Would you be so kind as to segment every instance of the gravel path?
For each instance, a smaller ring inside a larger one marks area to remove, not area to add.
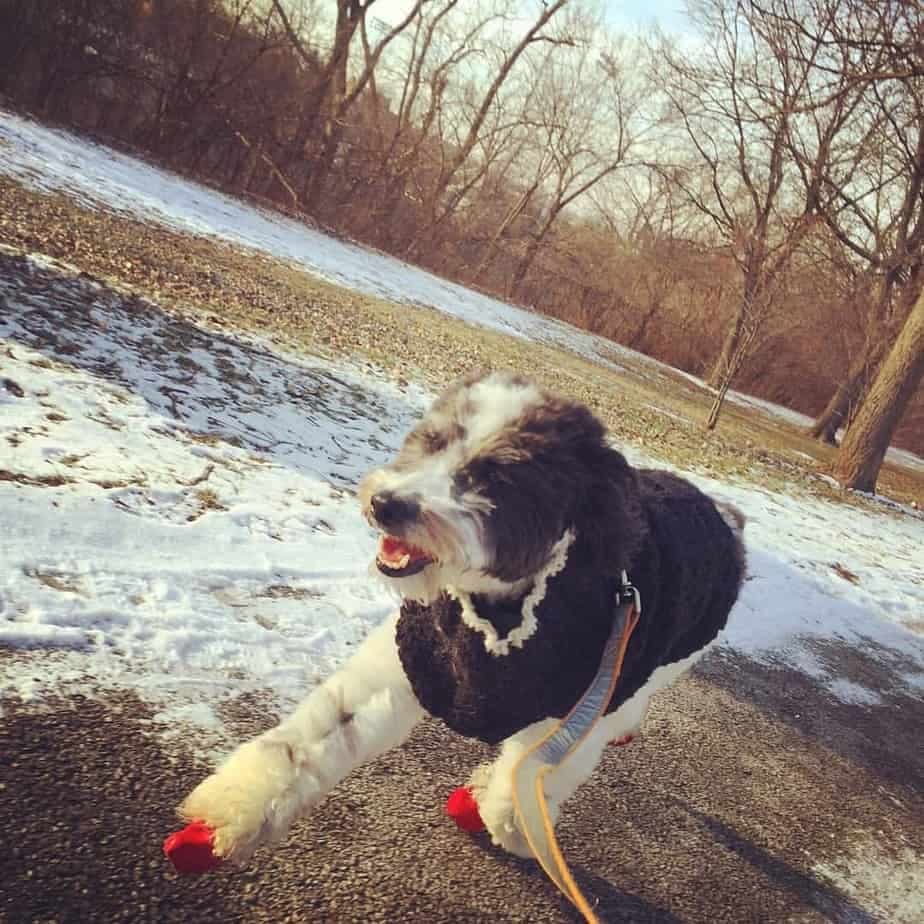
[[[833,922],[907,924],[921,920],[924,813],[924,760],[918,746],[924,732],[920,700],[911,700],[881,656],[830,647],[826,654],[842,671],[874,676],[885,700],[880,707],[849,706],[832,699],[801,674],[712,654],[692,676],[657,698],[642,739],[627,748],[611,749],[592,780],[564,814],[559,839],[581,884],[607,922]],[[246,870],[226,868],[198,880],[176,877],[160,854],[161,840],[176,824],[171,808],[208,769],[183,743],[163,744],[148,707],[127,693],[92,700],[80,695],[35,707],[5,702],[0,730],[0,826],[6,841],[0,856],[0,921],[10,924],[37,922],[421,922],[573,922],[579,920],[537,868],[458,831],[442,814],[442,802],[487,750],[452,735],[436,722],[425,722],[404,746],[354,773],[275,852],[261,851]],[[237,732],[243,738],[275,718],[251,703]]]

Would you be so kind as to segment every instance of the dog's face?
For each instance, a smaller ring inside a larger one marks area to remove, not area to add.
[[[470,377],[450,387],[408,436],[395,462],[370,473],[360,485],[360,498],[367,521],[382,532],[376,564],[380,573],[403,597],[429,602],[445,587],[503,596],[518,593],[547,561],[553,545],[573,521],[588,482],[581,470],[604,445],[605,429],[585,407],[544,392],[530,381],[505,372]]]

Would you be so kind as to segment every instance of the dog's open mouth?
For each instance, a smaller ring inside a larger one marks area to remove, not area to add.
[[[417,574],[435,560],[423,549],[396,537],[384,534],[380,539],[376,562],[378,569],[384,574],[390,577],[403,577]]]

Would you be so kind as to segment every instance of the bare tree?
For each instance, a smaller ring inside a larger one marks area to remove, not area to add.
[[[811,431],[816,437],[834,444],[838,429],[847,425],[847,434],[835,467],[843,484],[872,490],[891,435],[920,378],[920,299],[924,282],[924,92],[921,85],[924,64],[921,37],[924,32],[924,8],[912,0],[882,3],[871,0],[753,0],[763,19],[784,36],[791,59],[806,62],[805,45],[823,49],[812,61],[815,113],[853,97],[851,123],[840,152],[825,161],[817,201],[818,213],[848,254],[865,268],[863,276],[870,281],[863,343]],[[804,175],[805,149],[793,135],[789,149]],[[864,401],[863,394],[875,375],[875,381]]]
[[[701,12],[709,56],[696,41],[668,50],[654,75],[669,95],[652,94],[634,110],[634,80],[620,49],[614,86],[596,50],[611,45],[604,27],[590,28],[581,0],[564,5],[536,29],[553,0],[524,20],[520,0],[409,0],[390,23],[377,18],[373,0],[325,6],[314,0],[0,1],[0,87],[15,102],[146,149],[167,164],[193,170],[225,188],[293,211],[312,198],[325,223],[397,254],[413,252],[437,271],[503,296],[514,282],[519,297],[549,313],[650,353],[697,375],[718,366],[716,413],[732,381],[803,411],[815,411],[836,391],[848,400],[836,425],[893,427],[903,401],[911,402],[895,434],[921,452],[924,408],[920,386],[912,398],[917,350],[909,323],[924,281],[924,115],[921,104],[921,7],[907,0],[708,0]],[[886,382],[861,412],[861,394],[880,366]],[[874,465],[883,441],[866,435]]]
[[[880,469],[895,429],[924,375],[924,295],[920,295],[872,386],[861,408],[843,441],[835,463],[835,477],[846,488],[870,492],[874,491]]]
[[[513,47],[503,53],[493,79],[481,97],[467,121],[467,129],[458,142],[444,147],[442,159],[432,185],[426,194],[431,216],[429,221],[423,223],[408,248],[408,253],[414,256],[422,239],[432,234],[434,228],[442,223],[455,211],[465,194],[466,186],[452,189],[462,167],[466,164],[479,143],[484,125],[496,103],[499,94],[520,59],[529,48],[537,43],[570,44],[569,38],[544,34],[543,30],[558,12],[566,6],[568,0],[555,0],[550,3],[544,3],[536,19]]]
[[[805,61],[793,61],[766,24],[756,22],[754,11],[741,0],[704,0],[698,13],[710,40],[709,49],[695,61],[662,42],[653,65],[664,82],[670,108],[694,154],[694,161],[670,166],[670,175],[692,203],[709,218],[721,242],[740,269],[741,296],[720,352],[707,379],[718,391],[706,426],[714,427],[727,389],[740,369],[759,329],[776,303],[792,256],[813,226],[821,163],[828,155],[831,139],[845,123],[847,102],[831,115],[816,151],[818,162],[806,171],[812,181],[798,198],[788,175],[787,145],[794,113],[802,107],[809,84],[811,63],[820,51],[819,43],[808,50]]]
[[[639,52],[625,41],[613,42],[611,47],[595,55],[592,43],[598,24],[586,19],[574,48],[555,56],[547,55],[538,61],[533,83],[539,89],[534,98],[534,116],[529,120],[535,123],[542,154],[542,170],[535,173],[541,206],[508,287],[509,295],[517,294],[547,237],[561,214],[606,178],[625,165],[627,157],[642,130],[637,120],[644,94],[643,82],[631,60]]]
[[[493,201],[503,203],[502,212],[484,246],[477,265],[471,274],[472,282],[476,284],[480,282],[495,259],[502,241],[509,235],[517,222],[527,211],[551,174],[553,163],[550,151],[527,130],[522,132],[509,151],[506,164],[499,165],[496,171],[498,185],[502,184],[509,198],[502,196]],[[490,194],[491,190],[483,187],[482,198]]]
[[[302,146],[309,141],[315,141],[316,151],[310,162],[301,200],[308,211],[316,209],[343,135],[344,117],[366,88],[384,51],[418,16],[421,10],[430,0],[416,0],[404,17],[388,30],[375,47],[366,49],[362,68],[350,85],[348,81],[348,71],[353,40],[357,30],[363,28],[369,9],[376,0],[338,0],[332,45],[311,92],[307,116],[300,135]],[[310,51],[280,0],[272,0],[273,6],[280,18],[293,47],[307,65],[314,66],[318,56]]]
[[[397,102],[394,113],[377,115],[376,138],[372,143],[374,197],[367,205],[371,220],[382,243],[406,250],[415,236],[407,230],[406,201],[427,204],[430,189],[445,160],[447,146],[444,142],[446,110],[456,108],[446,100],[450,81],[469,60],[486,55],[487,37],[501,26],[505,13],[503,5],[491,4],[486,10],[467,8],[465,16],[453,16],[461,0],[440,0],[419,10],[401,50],[390,56],[383,71],[382,62],[377,65],[377,84],[388,87]],[[422,221],[433,220],[428,214]]]
[[[924,22],[920,4],[908,2],[881,3],[870,0],[813,0],[796,7],[791,0],[764,0],[764,13],[787,38],[791,56],[798,57],[806,40],[822,45],[826,53],[814,63],[816,97],[828,97],[821,110],[852,96],[850,125],[839,151],[825,162],[817,210],[835,237],[862,266],[870,281],[864,347],[855,355],[828,403],[811,428],[813,436],[834,444],[838,429],[849,424],[867,388],[921,291],[924,250],[924,96],[921,85],[922,61],[919,39]],[[805,162],[805,148],[793,137],[791,152],[800,169]]]

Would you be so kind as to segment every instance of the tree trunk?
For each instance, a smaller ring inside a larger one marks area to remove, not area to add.
[[[885,331],[880,340],[871,347],[869,353],[861,356],[850,366],[846,376],[809,430],[809,434],[820,441],[833,446],[837,445],[836,434],[839,429],[849,427],[866,393],[868,384],[876,373],[892,341]]]
[[[511,50],[502,63],[492,83],[486,92],[469,126],[465,139],[448,150],[455,152],[441,168],[430,197],[433,216],[428,224],[423,227],[425,233],[447,218],[448,208],[444,208],[440,215],[440,204],[444,195],[461,166],[466,162],[477,144],[483,124],[500,90],[519,59],[530,45],[544,39],[539,35],[543,28],[569,0],[555,0],[549,5],[543,5],[541,13],[515,48]],[[422,231],[415,238],[408,255],[413,255],[413,248],[423,236]]]
[[[710,431],[714,430],[717,424],[726,396],[731,384],[732,377],[729,375],[724,378],[711,406],[709,415],[706,424],[706,429]]]
[[[850,410],[860,397],[866,373],[866,361],[864,357],[863,360],[854,364],[849,370],[845,378],[840,384],[825,408],[816,419],[809,431],[812,437],[831,446],[837,445],[836,435],[838,430],[846,424]]]
[[[871,492],[875,490],[878,474],[894,431],[908,403],[924,375],[924,296],[920,296],[872,385],[864,402],[844,439],[835,464],[834,475],[844,488]]]
[[[316,210],[322,194],[324,184],[333,163],[342,134],[342,128],[337,119],[337,112],[346,92],[350,45],[360,22],[365,15],[368,5],[362,6],[352,0],[339,0],[334,45],[317,93],[318,107],[313,125],[317,124],[320,115],[321,129],[320,143],[308,168],[308,174],[302,190],[303,206],[310,214]]]
[[[647,310],[637,324],[633,333],[627,338],[626,345],[631,349],[641,352],[645,352],[644,346],[650,324],[655,317],[660,313],[663,308],[664,298],[654,299],[650,302]]]
[[[511,281],[507,290],[508,297],[513,298],[518,295],[526,278],[527,274],[540,250],[543,242],[558,212],[550,215],[537,234],[531,236],[524,254],[516,267]]]
[[[303,207],[310,214],[316,213],[324,193],[325,185],[333,167],[334,161],[343,136],[343,125],[333,119],[325,119],[321,148],[311,165],[303,193]]]
[[[728,370],[738,349],[744,327],[746,310],[743,302],[731,327],[728,331],[719,355],[705,380],[706,384],[713,388],[719,388],[724,381]]]
[[[757,324],[747,329],[742,322],[742,329],[738,337],[736,346],[728,361],[728,365],[724,367],[718,389],[706,423],[706,429],[710,431],[715,429],[726,397],[731,385],[741,368],[746,358],[753,340],[757,332]]]
[[[485,272],[493,260],[496,250],[501,239],[512,225],[525,209],[540,184],[540,179],[538,178],[525,189],[520,198],[508,212],[496,229],[486,247],[484,254],[472,274],[472,284],[480,283]]]

